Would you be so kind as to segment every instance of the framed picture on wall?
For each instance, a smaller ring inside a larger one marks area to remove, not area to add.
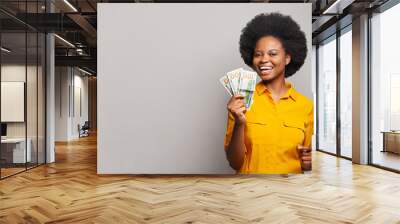
[[[25,91],[25,82],[1,82],[1,122],[24,122],[24,111]]]

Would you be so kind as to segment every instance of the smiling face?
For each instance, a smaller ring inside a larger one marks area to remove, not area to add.
[[[287,54],[280,40],[272,36],[266,36],[259,39],[256,44],[254,51],[253,58],[253,67],[262,80],[269,82],[277,78],[284,78],[285,66],[290,63],[291,58],[289,54]]]

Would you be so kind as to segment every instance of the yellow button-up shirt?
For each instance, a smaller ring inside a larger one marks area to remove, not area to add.
[[[274,102],[271,94],[262,82],[256,84],[256,90],[253,96],[254,101],[249,111],[246,112],[245,141],[246,150],[243,164],[238,173],[250,174],[251,173],[277,174],[298,173],[302,172],[297,145],[311,146],[311,142],[313,131],[313,104],[311,100],[297,92],[288,81],[286,85],[289,89],[285,95],[281,97],[278,102]],[[225,141],[225,150],[227,150],[231,139],[235,121],[233,115],[229,113]]]

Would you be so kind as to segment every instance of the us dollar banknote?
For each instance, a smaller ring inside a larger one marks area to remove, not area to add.
[[[257,73],[255,72],[246,70],[242,68],[239,68],[228,72],[227,74],[220,78],[220,82],[224,87],[230,96],[238,94],[244,96],[244,100],[246,108],[250,109],[253,103],[253,94],[255,89],[257,78]]]

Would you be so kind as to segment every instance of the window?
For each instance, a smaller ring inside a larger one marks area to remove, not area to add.
[[[46,57],[45,46],[46,43],[45,34],[34,28],[25,26],[23,23],[15,22],[16,19],[0,11],[0,44],[1,48],[0,67],[0,86],[1,94],[0,103],[0,114],[5,115],[1,118],[2,134],[2,138],[0,146],[0,178],[4,178],[37,166],[41,164],[45,163],[45,61]],[[21,17],[25,13],[43,13],[42,5],[46,5],[44,1],[35,1],[25,2],[19,1],[15,10]],[[17,2],[7,1],[5,2],[1,1],[0,6],[15,6]]]
[[[352,35],[351,26],[349,26],[343,30],[340,39],[340,104],[340,152],[341,156],[352,158]]]
[[[318,118],[318,149],[324,151],[336,154],[336,88],[336,36],[334,35],[325,42],[319,45],[318,52]]]
[[[397,170],[400,170],[400,104],[398,98],[400,91],[400,68],[398,60],[398,52],[400,52],[400,46],[398,41],[400,38],[400,34],[396,28],[400,19],[400,3],[382,13],[374,15],[371,19],[371,61],[371,97],[370,102],[371,106],[370,117],[372,123],[371,125],[372,151],[371,158],[373,164]]]

